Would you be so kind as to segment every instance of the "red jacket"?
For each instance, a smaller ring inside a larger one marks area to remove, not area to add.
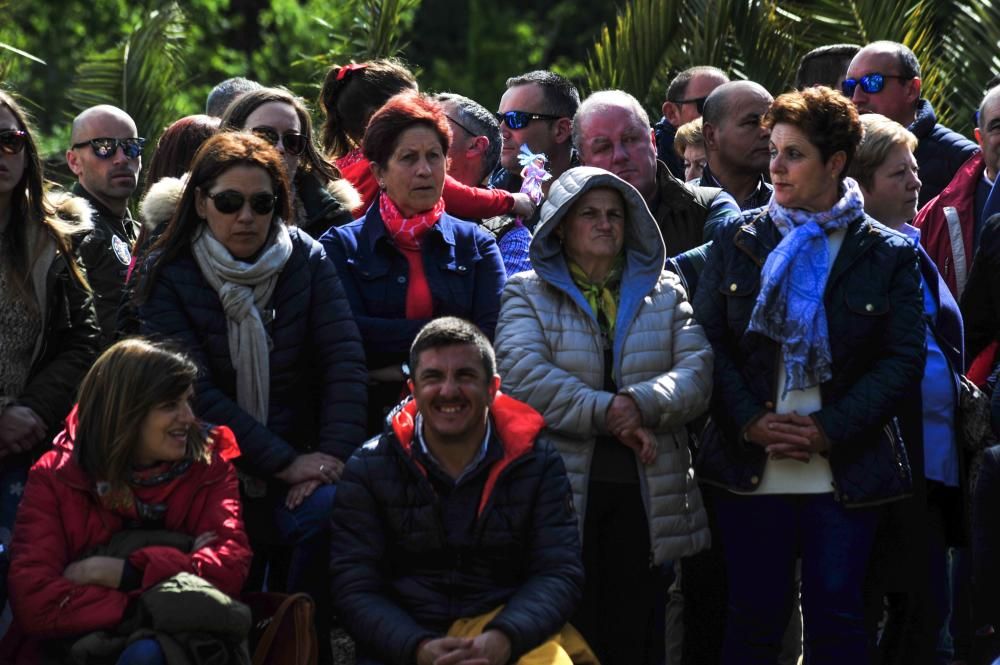
[[[960,300],[960,294],[970,273],[973,259],[973,241],[975,213],[973,209],[977,187],[985,169],[985,163],[981,152],[977,152],[961,166],[946,188],[937,196],[929,201],[918,213],[912,224],[921,230],[921,242],[928,254],[935,263],[956,300]],[[945,208],[954,209],[958,224],[954,246]],[[958,256],[954,251],[953,247],[959,248]],[[961,236],[959,244],[958,230]]]
[[[127,560],[143,574],[140,588],[128,593],[102,586],[76,584],[63,577],[64,569],[96,546],[106,544],[114,534],[123,529],[123,517],[100,504],[92,480],[77,463],[72,451],[75,419],[72,413],[65,429],[57,438],[52,449],[32,467],[18,512],[13,536],[9,582],[10,598],[15,619],[0,648],[2,661],[36,662],[37,640],[79,635],[119,625],[130,600],[152,586],[182,571],[196,574],[230,595],[238,596],[248,573],[252,554],[242,522],[237,475],[229,459],[239,455],[231,430],[219,426],[212,431],[211,461],[192,465],[167,500],[165,529],[194,536],[213,531],[217,540],[190,554],[169,547],[151,546],[134,551]]]

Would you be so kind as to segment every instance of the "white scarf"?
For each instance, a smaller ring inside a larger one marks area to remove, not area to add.
[[[203,275],[220,297],[227,319],[230,357],[237,376],[237,404],[263,425],[267,423],[269,404],[269,351],[270,343],[260,312],[270,301],[279,275],[291,254],[292,246],[288,229],[282,221],[275,219],[270,244],[253,264],[233,258],[229,251],[213,236],[206,223],[195,235],[192,241],[193,254]]]

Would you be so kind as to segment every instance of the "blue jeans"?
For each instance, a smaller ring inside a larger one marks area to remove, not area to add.
[[[281,540],[294,546],[286,587],[290,593],[305,592],[315,595],[324,589],[329,555],[329,522],[337,485],[321,485],[294,510],[286,509],[283,494],[274,510],[274,519],[278,536]],[[318,576],[322,578],[324,586],[317,587]]]
[[[166,659],[163,651],[156,639],[147,638],[145,639],[140,639],[130,644],[122,653],[117,661],[117,665],[166,665]]]
[[[729,589],[727,626],[721,662],[725,665],[773,665],[777,662],[793,603],[796,558],[802,560],[801,583],[805,662],[810,665],[838,665],[868,662],[868,636],[865,630],[863,588],[879,516],[877,509],[846,509],[834,500],[832,493],[809,495],[738,495],[720,490],[715,496],[720,532],[723,540]]]

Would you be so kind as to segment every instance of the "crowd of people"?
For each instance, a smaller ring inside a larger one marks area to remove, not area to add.
[[[567,665],[984,664],[1000,663],[1000,526],[991,518],[1000,492],[999,391],[995,391],[1000,344],[1000,194],[992,195],[1000,163],[1000,81],[985,82],[973,142],[940,124],[922,92],[920,64],[906,45],[883,41],[825,46],[803,57],[794,90],[771,90],[705,65],[682,71],[670,82],[656,123],[636,98],[618,89],[582,97],[570,80],[544,69],[512,76],[488,107],[456,93],[426,94],[403,62],[387,59],[331,67],[314,108],[287,90],[237,77],[215,86],[203,114],[177,119],[149,146],[125,110],[101,104],[75,117],[65,159],[77,182],[66,192],[44,179],[38,143],[22,103],[0,91],[0,601],[7,604],[0,663],[251,663],[251,616],[243,595],[262,590],[311,596],[320,665],[334,663],[329,632],[341,625],[354,640],[358,665]],[[152,157],[138,193],[144,153]]]

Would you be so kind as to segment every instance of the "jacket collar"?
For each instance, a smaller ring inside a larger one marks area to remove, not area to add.
[[[391,242],[391,238],[386,229],[379,210],[377,197],[366,213],[362,226],[360,244],[367,249],[368,254],[373,254],[379,241]],[[451,216],[444,212],[439,219],[428,232],[428,235],[434,234],[446,244],[451,246],[455,246],[455,230]]]
[[[964,206],[970,199],[974,199],[978,185],[985,171],[985,162],[982,151],[978,151],[962,165],[945,188],[937,197],[937,207],[945,206],[960,207]]]
[[[931,133],[937,123],[936,115],[929,101],[922,98],[918,100],[915,112],[915,119],[908,128],[918,139],[923,139]]]
[[[490,467],[478,510],[478,514],[482,513],[503,470],[517,460],[526,456],[534,450],[535,441],[545,424],[541,415],[530,406],[502,393],[497,394],[489,411],[494,431],[503,453],[501,459]],[[417,460],[414,453],[415,435],[415,418],[417,411],[416,401],[411,399],[392,416],[391,424],[393,432],[405,455],[411,459],[426,477],[427,471]]]
[[[78,196],[86,200],[94,210],[96,214],[93,218],[99,218],[109,223],[113,223],[117,224],[117,229],[128,235],[127,228],[132,222],[131,214],[127,206],[124,215],[117,215],[109,209],[99,200],[95,197],[78,181],[72,187],[73,195]]]

